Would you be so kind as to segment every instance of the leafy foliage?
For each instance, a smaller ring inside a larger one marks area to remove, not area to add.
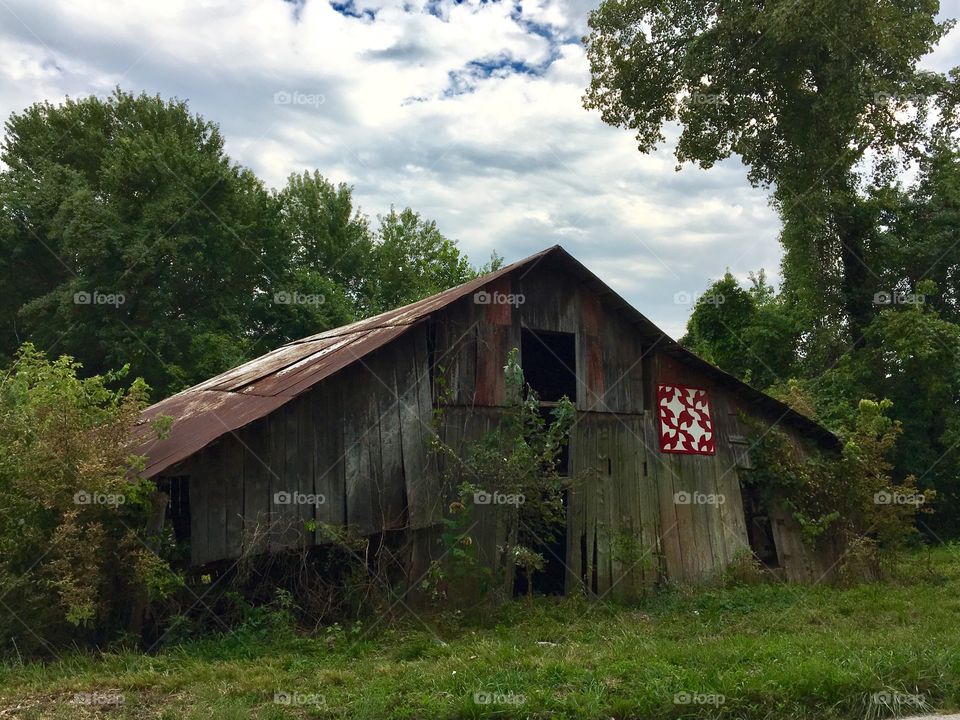
[[[392,208],[388,214],[379,218],[379,225],[368,263],[369,269],[364,301],[364,314],[374,314],[401,306],[467,281],[476,276],[465,257],[461,255],[455,243],[441,234],[434,221],[426,220],[409,208],[397,212]]]
[[[133,479],[143,459],[128,455],[129,434],[147,395],[145,385],[138,379],[125,391],[109,391],[106,383],[123,379],[125,371],[106,377],[77,378],[78,364],[66,355],[51,363],[29,343],[19,350],[15,364],[5,375],[0,386],[0,596],[6,611],[0,614],[0,643],[4,651],[37,652],[70,641],[104,642],[116,638],[142,600],[159,599],[171,593],[180,583],[162,559],[162,539],[147,536],[147,522],[154,488],[151,482]]]
[[[776,428],[758,427],[752,439],[752,453],[755,469],[747,474],[768,509],[783,503],[801,526],[807,541],[824,549],[854,547],[864,542],[885,552],[903,550],[916,534],[915,520],[918,512],[927,512],[935,492],[917,490],[915,477],[910,476],[898,484],[891,476],[893,466],[888,459],[902,430],[901,425],[888,416],[892,403],[862,400],[859,404],[856,422],[838,457],[794,444],[785,433]],[[875,572],[877,557],[871,554]]]
[[[317,172],[292,175],[283,189],[271,193],[251,171],[230,161],[218,126],[190,112],[186,103],[119,91],[108,97],[37,104],[8,118],[0,157],[7,167],[0,173],[0,280],[7,291],[0,298],[0,359],[9,359],[26,338],[43,348],[58,348],[79,359],[86,373],[104,373],[126,364],[163,397],[280,345],[437,292],[475,276],[455,242],[444,237],[434,223],[407,208],[382,217],[376,232],[354,206],[351,187],[333,184]]]
[[[712,284],[698,300],[688,322],[687,335],[680,341],[698,355],[763,390],[780,378],[789,376],[794,366],[800,333],[789,309],[769,284],[762,271],[751,277],[752,285],[745,291],[729,272],[720,280]]]
[[[950,126],[956,111],[955,77],[919,70],[917,64],[952,27],[951,21],[937,22],[938,1],[860,0],[844,3],[784,0],[760,3],[738,0],[703,4],[680,0],[605,0],[590,16],[591,32],[587,40],[592,79],[584,106],[599,110],[607,123],[635,130],[640,150],[647,152],[664,140],[663,125],[677,121],[682,128],[674,151],[679,162],[695,162],[706,168],[734,154],[743,159],[752,184],[774,188],[774,201],[787,226],[782,238],[797,289],[819,305],[823,316],[842,311],[847,339],[857,344],[870,316],[873,287],[871,242],[876,224],[876,208],[860,192],[860,165],[870,155],[878,180],[888,179],[901,161],[921,156],[932,114]]]
[[[256,340],[256,327],[245,320],[257,288],[270,287],[281,269],[276,261],[282,245],[267,192],[253,174],[231,163],[223,152],[223,139],[215,125],[189,113],[185,103],[117,92],[108,99],[67,100],[63,105],[37,104],[8,119],[1,157],[7,168],[0,181],[2,267],[0,271],[5,286],[3,320],[16,323],[3,329],[3,351],[11,353],[22,336],[45,348],[58,347],[81,360],[87,373],[104,373],[126,364],[160,392],[181,388],[245,358],[248,344]],[[122,298],[122,303],[96,303],[96,293]]]
[[[498,510],[515,514],[515,525],[511,540],[500,549],[507,561],[525,571],[531,593],[533,573],[543,569],[546,560],[537,549],[555,539],[557,533],[565,531],[565,512],[561,496],[570,481],[558,471],[558,461],[575,418],[575,407],[565,396],[550,413],[550,421],[544,419],[536,392],[525,382],[518,351],[515,347],[508,354],[504,368],[507,404],[499,416],[497,426],[464,448],[462,454],[441,440],[441,432],[433,433],[433,450],[445,460],[444,480],[449,492],[457,496],[450,507],[452,519],[448,519],[448,528],[454,529],[447,542],[470,549],[474,545],[467,534],[478,498],[500,496],[514,500]],[[476,556],[470,551],[455,546],[453,555],[471,567],[476,564]],[[433,421],[437,427],[443,426],[444,416],[442,402]]]

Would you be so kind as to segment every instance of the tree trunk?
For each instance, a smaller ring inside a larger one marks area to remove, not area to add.
[[[841,203],[834,207],[834,220],[837,236],[840,243],[840,258],[842,265],[841,293],[848,322],[850,339],[853,347],[861,347],[864,342],[863,334],[874,315],[874,294],[876,287],[876,276],[866,263],[865,250],[872,226],[870,215],[863,203],[853,192],[845,192]]]

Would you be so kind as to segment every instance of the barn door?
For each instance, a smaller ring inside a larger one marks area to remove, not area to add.
[[[580,415],[572,434],[570,451],[573,484],[569,493],[567,536],[567,593],[579,592],[582,587],[589,595],[627,599],[641,595],[645,588],[655,583],[659,575],[657,544],[657,497],[652,470],[649,466],[643,414],[622,415],[586,413]]]

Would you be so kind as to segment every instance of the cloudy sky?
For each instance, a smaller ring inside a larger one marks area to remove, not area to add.
[[[580,41],[593,0],[521,0],[517,2],[357,0],[258,0],[119,2],[107,0],[0,0],[0,112],[4,117],[36,101],[108,93],[115,87],[188,99],[192,110],[221,125],[231,157],[255,170],[269,185],[280,186],[291,172],[317,168],[330,179],[351,183],[362,210],[369,215],[408,205],[431,218],[479,264],[496,248],[509,262],[559,242],[669,333],[680,336],[691,306],[674,302],[677,293],[694,295],[728,268],[739,277],[762,267],[776,278],[779,263],[778,224],[763,192],[749,188],[742,165],[734,160],[706,171],[690,167],[676,173],[669,147],[650,157],[639,154],[629,132],[608,127],[580,106],[589,71]],[[941,70],[960,64],[960,30],[954,30],[924,65]],[[960,15],[957,0],[944,1],[943,11]]]

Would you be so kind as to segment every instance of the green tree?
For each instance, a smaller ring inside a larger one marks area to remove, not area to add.
[[[373,314],[404,305],[462,283],[476,276],[467,259],[459,250],[455,241],[447,238],[440,232],[434,221],[425,219],[408,207],[397,213],[392,207],[390,213],[380,217],[369,267],[369,276],[365,291],[366,313]],[[498,262],[494,255],[490,263]]]
[[[128,364],[161,398],[283,344],[430,295],[475,276],[460,250],[430,222],[408,208],[382,217],[376,234],[353,204],[351,187],[331,183],[317,172],[292,175],[283,189],[271,193],[251,171],[233,163],[223,150],[223,139],[216,125],[190,113],[185,103],[118,91],[110,97],[37,104],[8,118],[0,157],[6,165],[0,176],[0,360],[9,359],[23,340],[70,354],[82,362],[85,373],[99,374]]]
[[[115,639],[131,623],[131,611],[143,601],[158,600],[172,593],[181,583],[161,557],[164,543],[147,532],[154,490],[152,482],[135,480],[143,459],[129,456],[129,436],[148,393],[140,380],[125,390],[111,391],[106,386],[122,380],[123,374],[77,379],[78,364],[66,356],[52,362],[27,343],[19,352],[14,365],[0,376],[0,595],[6,608],[0,615],[0,652],[45,653],[74,641],[100,643]]]
[[[640,150],[647,152],[664,140],[663,126],[677,121],[681,126],[675,157],[707,167],[736,153],[746,165],[752,184],[775,187],[774,199],[786,224],[796,220],[804,230],[783,234],[790,280],[808,293],[808,300],[836,300],[844,316],[842,328],[850,340],[858,343],[873,314],[874,279],[870,271],[870,245],[876,224],[875,209],[864,197],[858,172],[870,152],[879,174],[888,176],[901,150],[909,158],[921,152],[930,110],[938,102],[940,111],[951,114],[956,97],[946,76],[918,70],[917,63],[950,29],[952,22],[937,22],[938,0],[851,0],[847,2],[723,0],[709,4],[679,0],[605,0],[590,16],[591,33],[586,41],[593,79],[585,97],[586,108],[599,109],[605,122],[635,130]]]
[[[117,91],[108,99],[67,100],[63,105],[37,104],[8,118],[1,156],[7,168],[0,177],[0,258],[4,286],[2,349],[9,357],[19,340],[28,337],[44,348],[58,348],[83,360],[86,372],[101,373],[127,364],[163,395],[198,381],[245,359],[260,330],[248,317],[258,289],[277,286],[286,270],[285,252],[271,198],[254,174],[233,164],[223,152],[223,140],[216,125],[190,114],[184,103]]]
[[[373,242],[367,218],[354,208],[351,188],[343,183],[335,185],[315,171],[291,175],[285,188],[277,194],[281,216],[281,227],[292,246],[294,262],[301,268],[328,278],[342,287],[353,301],[359,304],[373,249]]]
[[[796,355],[796,348],[800,333],[793,318],[762,272],[751,276],[751,287],[745,290],[728,271],[721,280],[712,284],[697,301],[688,322],[686,335],[680,341],[698,355],[739,378],[761,389],[765,389],[776,382],[791,375]]]

